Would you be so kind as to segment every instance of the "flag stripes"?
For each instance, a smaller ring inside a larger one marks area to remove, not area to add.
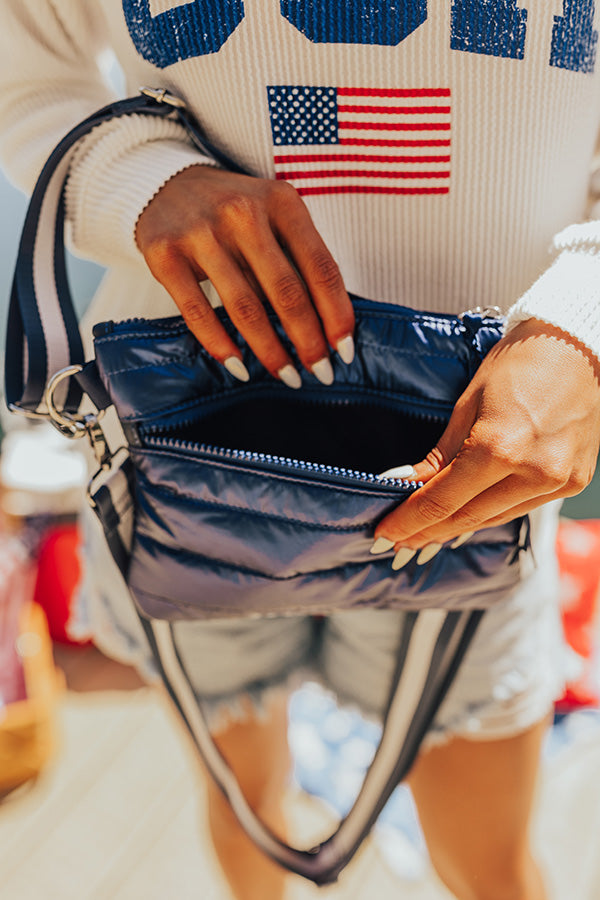
[[[407,89],[300,86],[270,86],[267,91],[274,148],[275,178],[292,183],[301,195],[356,193],[400,194],[444,194],[449,192],[450,169],[451,121],[450,88],[423,88]]]

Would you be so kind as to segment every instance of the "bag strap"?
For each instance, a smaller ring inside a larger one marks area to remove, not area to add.
[[[74,437],[88,433],[102,467],[90,486],[90,500],[103,525],[111,553],[125,578],[130,549],[134,508],[131,459],[123,448],[112,457],[108,453],[95,415],[74,419],[84,390],[101,410],[110,405],[110,399],[83,363],[83,348],[67,279],[64,246],[64,187],[74,145],[94,128],[117,117],[131,115],[176,116],[200,151],[232,171],[249,174],[206,140],[200,128],[179,99],[161,90],[142,89],[141,95],[108,105],[79,124],[62,140],[49,157],[35,187],[25,219],[9,307],[5,379],[8,408],[34,418],[50,418],[58,428]],[[296,849],[278,840],[251,810],[229,766],[212,739],[200,700],[196,697],[176,645],[171,623],[140,618],[162,678],[209,772],[227,798],[244,831],[267,855],[288,869],[319,884],[332,883],[362,843],[397,784],[406,776],[483,616],[483,611],[457,612],[429,609],[416,613],[407,613],[380,744],[354,805],[333,836],[310,851]]]
[[[249,806],[232,771],[211,737],[201,702],[196,698],[188,675],[177,650],[171,623],[164,621],[143,622],[164,682],[210,774],[225,796],[243,830],[265,854],[287,869],[320,885],[333,883],[366,838],[395,788],[407,775],[438,709],[451,684],[482,617],[484,611],[450,612],[440,609],[427,609],[406,614],[389,702],[380,743],[352,808],[329,838],[311,850],[298,850],[279,840],[263,823]]]
[[[84,361],[83,348],[66,272],[64,237],[65,204],[64,189],[73,150],[79,141],[98,126],[117,118],[138,114],[160,117],[174,116],[185,128],[196,148],[233,172],[248,173],[209,142],[181,100],[162,90],[143,88],[138,96],[118,101],[102,108],[81,122],[66,135],[49,156],[34,188],[23,226],[9,306],[5,370],[5,389],[9,408],[33,418],[48,418],[45,392],[51,376],[69,366],[81,366]],[[60,406],[68,413],[76,413],[83,392],[76,378],[70,378],[68,393],[60,398]]]

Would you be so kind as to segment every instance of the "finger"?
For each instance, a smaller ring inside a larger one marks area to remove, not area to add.
[[[329,361],[329,348],[318,316],[304,284],[270,230],[255,232],[253,240],[248,240],[241,250],[247,263],[252,269],[261,287],[278,317],[286,333],[294,345],[304,366],[327,383],[331,383],[333,375]]]
[[[496,485],[508,476],[509,471],[502,462],[494,460],[486,450],[485,444],[480,444],[472,434],[463,445],[458,455],[417,491],[381,521],[377,527],[375,537],[384,537],[409,546],[412,537],[423,534],[442,533],[447,526],[439,527],[477,497]],[[472,530],[466,527],[461,530]]]
[[[466,394],[459,399],[453,410],[449,421],[437,444],[427,455],[424,459],[414,465],[415,475],[415,480],[425,483],[429,481],[451,462],[458,454],[466,439],[470,434],[476,420],[478,403],[476,398]]]
[[[288,190],[282,191],[274,220],[277,236],[290,254],[304,281],[311,298],[319,314],[328,341],[331,347],[338,349],[344,361],[351,361],[350,348],[354,346],[350,339],[354,330],[354,312],[338,266],[323,240],[315,227],[307,207],[292,187],[293,195]],[[347,359],[343,358],[348,347]]]
[[[264,308],[268,303],[268,299],[265,295],[255,275],[242,258],[237,261],[241,271],[251,288],[259,299]],[[277,371],[277,375],[290,387],[295,388],[300,388],[302,384],[301,376],[290,362],[284,368]]]
[[[160,267],[151,267],[153,274],[169,293],[178,307],[187,326],[207,352],[223,365],[239,380],[245,381],[249,380],[249,373],[243,363],[241,353],[223,326],[198,283],[197,274],[183,257],[172,256],[167,265],[163,263]]]
[[[489,528],[505,524],[517,518],[527,515],[536,509],[549,503],[555,500],[564,499],[565,494],[561,491],[557,491],[519,504],[505,511],[499,515],[491,518],[483,523],[480,528]]]
[[[441,472],[458,453],[464,442],[465,436],[469,434],[475,421],[475,411],[472,403],[460,402],[455,406],[447,426],[435,447],[431,449],[424,459],[412,465],[396,466],[378,474],[377,478],[402,479],[410,479],[424,484]]]
[[[550,495],[554,496],[554,490],[544,495],[524,479],[516,476],[508,476],[463,506],[459,511],[445,519],[442,523],[424,529],[396,543],[397,547],[404,546],[416,549],[432,543],[441,544],[454,540],[462,535],[488,526],[491,521],[510,521],[514,516],[508,514],[510,510],[522,508],[527,511],[535,506],[545,503]]]
[[[232,322],[245,339],[259,360],[273,376],[281,379],[290,387],[297,388],[301,387],[301,378],[290,357],[277,335],[270,321],[260,298],[253,289],[236,260],[226,252],[216,242],[208,256],[209,262],[204,264],[204,269],[220,296]]]
[[[416,556],[417,565],[423,565],[431,560],[450,538],[440,541],[431,540],[425,535],[420,535],[418,539],[418,547],[396,547],[392,567],[397,570],[403,567],[409,561]],[[564,493],[560,491],[527,501],[504,511],[499,515],[481,523],[476,530],[491,528],[503,525],[522,517],[555,500],[564,499]],[[455,538],[449,546],[451,550],[456,549],[471,538],[474,531],[464,532]],[[380,550],[374,552],[384,552],[384,547]]]

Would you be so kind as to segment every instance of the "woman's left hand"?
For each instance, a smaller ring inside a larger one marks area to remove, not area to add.
[[[378,524],[375,536],[393,541],[396,549],[438,545],[481,528],[502,524],[549,501],[577,494],[589,484],[594,472],[600,439],[600,363],[589,350],[570,335],[540,320],[531,319],[519,324],[490,351],[457,403],[447,427],[435,448],[415,468],[415,478],[425,484]]]

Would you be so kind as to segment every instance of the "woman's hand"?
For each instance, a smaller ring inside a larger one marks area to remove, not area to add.
[[[230,318],[267,370],[291,387],[300,387],[300,376],[268,320],[264,301],[270,303],[295,347],[302,364],[327,385],[334,379],[329,357],[330,347],[337,349],[345,363],[352,360],[354,317],[352,307],[336,264],[314,226],[303,201],[290,184],[230,173],[213,167],[199,165],[188,168],[170,179],[150,202],[138,220],[136,240],[152,273],[171,295],[188,326],[206,350],[241,380],[249,378],[239,351],[219,321],[198,283],[210,278]]]
[[[597,359],[573,337],[544,322],[532,319],[518,325],[490,351],[457,404],[449,423],[437,446],[415,468],[415,478],[426,484],[383,520],[376,529],[376,537],[388,539],[387,543],[380,541],[373,552],[381,552],[394,544],[398,552],[396,568],[415,554],[410,552],[429,544],[419,561],[429,559],[442,543],[482,528],[504,523],[556,498],[572,496],[585,488],[593,476],[600,439],[600,365]]]

